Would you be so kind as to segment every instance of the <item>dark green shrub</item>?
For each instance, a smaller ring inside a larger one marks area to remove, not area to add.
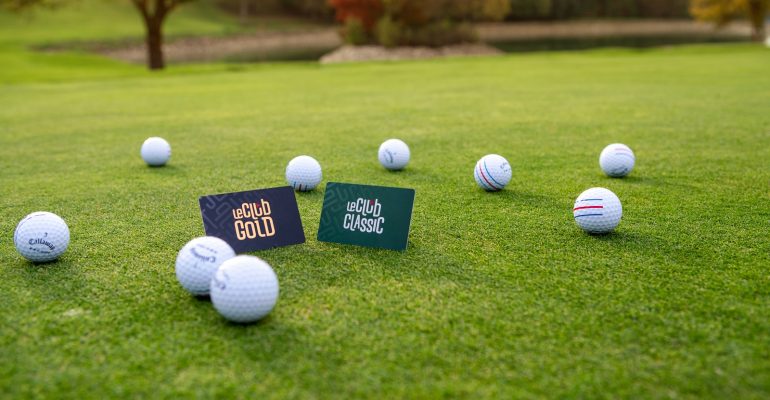
[[[361,21],[365,32],[381,44],[387,46],[408,45],[437,46],[472,41],[477,37],[470,23],[474,21],[497,20],[503,19],[510,9],[510,0],[330,0],[330,4],[335,8],[338,18],[343,21],[355,18]],[[367,20],[376,15],[376,24],[370,28]]]
[[[370,44],[372,37],[365,28],[363,22],[357,18],[348,18],[345,22],[342,35],[344,41],[349,44],[356,45]]]

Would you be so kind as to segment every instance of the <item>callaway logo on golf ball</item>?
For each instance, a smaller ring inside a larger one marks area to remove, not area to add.
[[[175,265],[175,270],[178,281],[185,289],[193,295],[198,296],[209,294],[210,284],[212,278],[218,267],[225,261],[235,256],[233,249],[222,239],[209,236],[196,238],[190,241],[182,248],[178,254]]]
[[[622,215],[622,206],[618,197],[610,190],[603,188],[592,188],[581,193],[575,201],[573,209],[573,215],[576,223],[580,228],[589,233],[598,234],[608,233],[614,230],[620,222]]]
[[[162,166],[166,164],[170,158],[171,154],[171,148],[169,143],[165,139],[158,137],[149,137],[143,144],[141,148],[141,155],[144,161],[150,166]]]
[[[28,215],[19,222],[14,233],[14,243],[17,250],[21,255],[30,261],[35,262],[48,262],[56,259],[65,252],[69,244],[70,238],[70,234],[69,229],[64,220],[57,215],[49,212],[35,212]]]
[[[600,154],[600,166],[604,173],[611,177],[623,177],[629,174],[633,169],[635,162],[635,156],[632,150],[624,144],[617,143],[606,146]]]
[[[271,312],[277,301],[279,293],[279,284],[276,276],[269,264],[257,257],[244,255],[234,257],[226,261],[220,266],[210,284],[210,292],[211,300],[215,308],[222,316],[231,321],[242,323],[254,322],[264,317]]]
[[[477,183],[482,189],[489,191],[497,191],[501,190],[510,182],[512,175],[511,167],[506,159],[499,155],[495,154],[491,154],[485,156],[477,162],[474,171],[474,176]]]
[[[381,144],[378,153],[378,158],[383,167],[389,170],[401,170],[407,165],[410,159],[410,150],[406,143],[398,139],[389,139]]]
[[[315,158],[309,156],[303,155],[294,158],[287,165],[285,174],[287,182],[297,191],[308,191],[312,190],[318,186],[322,180],[322,171],[321,166]]]

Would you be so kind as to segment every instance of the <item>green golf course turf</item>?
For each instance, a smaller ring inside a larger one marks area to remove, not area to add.
[[[12,398],[168,397],[315,398],[559,397],[578,398],[768,398],[770,392],[770,306],[768,183],[770,179],[770,50],[756,45],[682,47],[647,51],[610,50],[431,61],[328,66],[298,63],[231,68],[225,65],[175,68],[159,74],[98,59],[94,77],[62,69],[56,83],[36,81],[33,64],[19,78],[7,73],[0,89],[0,283],[0,393]],[[203,195],[284,185],[285,163],[300,153],[315,156],[323,166],[324,182],[315,192],[296,194],[308,243],[255,253],[275,267],[282,290],[273,313],[260,323],[240,327],[223,321],[208,301],[190,297],[175,280],[174,259],[186,241],[203,234],[197,199]],[[415,188],[416,200],[408,251],[397,252],[323,243],[316,240],[325,183],[332,181]],[[69,223],[72,240],[68,250],[58,262],[33,266],[15,252],[12,236],[18,220],[37,209],[57,213]],[[597,237],[582,233],[572,220],[573,200],[584,190],[597,185],[613,190],[624,204],[623,220],[615,233]],[[475,185],[472,170],[477,159],[490,152],[504,155],[513,167],[513,180],[503,193],[486,193]],[[637,167],[626,179],[607,179],[597,166],[600,150],[612,142],[627,143],[637,154]],[[412,161],[404,172],[388,172],[376,162],[379,143],[395,136],[411,146]],[[147,168],[138,155],[142,141],[149,136],[163,136],[173,145],[168,167]]]

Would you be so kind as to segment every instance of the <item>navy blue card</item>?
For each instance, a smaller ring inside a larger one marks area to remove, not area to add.
[[[303,243],[305,238],[300,216],[293,189],[289,186],[199,197],[199,202],[206,235],[220,238],[229,243],[236,253],[241,253]]]

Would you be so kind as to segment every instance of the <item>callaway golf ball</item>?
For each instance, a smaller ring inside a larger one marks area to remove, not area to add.
[[[476,163],[474,174],[475,180],[480,187],[488,191],[498,191],[503,189],[509,182],[512,176],[511,168],[507,160],[501,156],[496,154],[491,154],[485,156]]]
[[[211,281],[210,292],[211,300],[216,310],[225,318],[234,322],[244,323],[253,322],[261,319],[271,312],[277,301],[279,293],[279,285],[276,275],[271,267],[264,261],[257,257],[244,255],[232,258],[224,262],[219,268]]]
[[[606,146],[601,153],[600,158],[600,166],[604,173],[611,177],[623,177],[629,174],[633,168],[635,163],[635,156],[632,150],[627,145],[617,143]]]
[[[21,255],[30,261],[35,262],[46,262],[55,260],[67,249],[70,239],[70,233],[67,225],[64,220],[55,214],[48,212],[35,212],[28,215],[18,223],[14,233],[14,243],[17,250]]]
[[[622,215],[622,206],[618,197],[610,190],[603,188],[592,188],[581,193],[575,201],[573,209],[574,220],[580,228],[589,233],[598,234],[608,233],[614,230],[620,222]]]
[[[296,157],[289,162],[286,168],[286,180],[296,191],[310,191],[317,187],[320,183],[322,179],[322,172],[321,165],[312,157],[304,155]]]
[[[407,165],[410,159],[410,151],[408,145],[404,142],[398,139],[389,139],[381,144],[378,153],[378,158],[383,167],[389,170],[401,170]]]
[[[180,250],[176,259],[175,268],[176,275],[179,282],[187,291],[196,296],[207,295],[209,292],[211,281],[218,267],[225,261],[235,256],[235,252],[228,243],[221,239],[216,237],[207,236],[193,239],[189,242]]]
[[[166,164],[170,158],[171,154],[171,148],[169,143],[165,139],[158,137],[151,137],[145,140],[141,148],[141,155],[144,161],[150,166],[162,166]]]

